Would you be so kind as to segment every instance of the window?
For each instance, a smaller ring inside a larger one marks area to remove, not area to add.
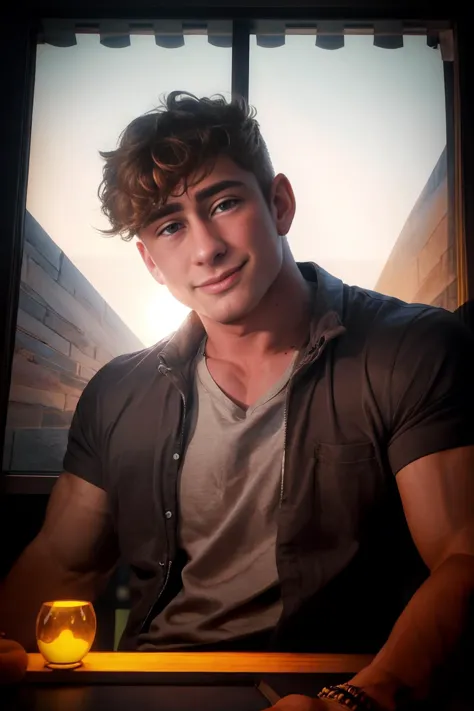
[[[151,345],[178,326],[188,311],[149,277],[132,244],[100,235],[99,229],[109,226],[101,214],[97,193],[102,167],[99,150],[112,149],[127,122],[155,106],[167,92],[181,88],[199,95],[225,94],[249,84],[249,101],[254,105],[277,172],[286,172],[295,189],[298,210],[289,238],[296,259],[313,261],[347,282],[402,298],[455,310],[463,274],[458,271],[460,230],[453,209],[453,139],[447,127],[453,107],[445,98],[446,77],[450,77],[449,29],[405,23],[337,23],[261,21],[235,23],[233,35],[231,21],[179,22],[158,20],[150,23],[99,23],[93,28],[69,21],[44,23],[37,55],[23,263],[3,467],[8,473],[58,473],[61,469],[69,425],[80,394],[91,376],[113,356]]]
[[[150,278],[133,245],[116,238],[103,237],[99,231],[109,226],[101,212],[96,192],[101,179],[102,160],[97,152],[114,148],[121,132],[133,118],[157,106],[161,96],[177,88],[201,95],[220,93],[230,96],[231,50],[225,37],[202,30],[198,34],[180,33],[168,25],[155,34],[129,36],[130,46],[120,49],[102,45],[98,34],[77,33],[74,46],[61,47],[38,44],[21,284],[3,466],[10,472],[60,472],[66,445],[69,425],[80,394],[91,376],[114,356],[151,345],[176,328],[187,311]],[[113,33],[108,44],[121,43]]]

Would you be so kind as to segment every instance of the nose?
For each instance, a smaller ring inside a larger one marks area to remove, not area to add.
[[[193,260],[196,265],[212,265],[219,261],[227,252],[227,245],[217,229],[212,223],[202,221],[197,221],[192,228],[192,238]]]

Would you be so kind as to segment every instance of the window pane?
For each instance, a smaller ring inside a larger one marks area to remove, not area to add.
[[[375,290],[409,301],[438,305],[452,310],[457,307],[457,281],[454,237],[448,230],[448,201],[446,159],[446,124],[443,64],[439,50],[427,46],[426,37],[404,36],[404,47],[396,50],[374,47],[372,36],[345,36],[345,47],[334,51],[316,47],[314,36],[288,35],[284,46],[270,49],[257,46],[255,37],[251,38],[250,71],[250,102],[254,105],[277,172],[285,172],[294,186],[298,210],[288,237],[296,259],[314,261],[348,283]]]
[[[167,49],[157,46],[153,36],[131,36],[131,47],[113,50],[100,44],[98,35],[77,35],[77,46],[62,49],[43,44],[38,47],[21,287],[3,469],[12,471],[53,472],[61,470],[68,429],[78,398],[91,376],[112,357],[151,345],[178,326],[187,311],[149,276],[133,244],[102,236],[99,231],[110,226],[101,212],[97,194],[103,163],[98,151],[114,149],[121,132],[132,119],[156,106],[161,96],[173,90],[185,90],[199,95],[230,94],[231,70],[231,50],[212,46],[204,35],[186,35],[184,48]]]

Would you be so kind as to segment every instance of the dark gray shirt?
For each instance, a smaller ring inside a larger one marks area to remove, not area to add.
[[[288,651],[377,652],[397,618],[426,573],[408,529],[396,483],[397,473],[411,462],[437,451],[474,444],[474,341],[471,333],[450,313],[424,305],[411,304],[342,283],[314,264],[299,264],[303,276],[314,286],[314,314],[310,325],[308,343],[288,385],[287,427],[282,495],[277,517],[276,561],[283,611],[271,644]],[[116,358],[99,371],[85,388],[73,419],[64,469],[106,490],[110,508],[110,548],[117,549],[130,571],[130,616],[119,648],[129,651],[154,641],[150,626],[182,588],[184,566],[188,562],[179,545],[179,477],[186,446],[182,434],[192,412],[194,361],[205,334],[199,318],[193,313],[177,334],[152,348]]]

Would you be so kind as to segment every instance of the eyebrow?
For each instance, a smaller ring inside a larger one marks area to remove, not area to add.
[[[229,179],[217,182],[207,187],[196,191],[195,198],[198,203],[203,201],[227,189],[237,187],[244,187],[244,183],[242,181]],[[171,202],[157,208],[152,213],[148,222],[149,225],[159,219],[183,210],[183,204],[179,202]]]

